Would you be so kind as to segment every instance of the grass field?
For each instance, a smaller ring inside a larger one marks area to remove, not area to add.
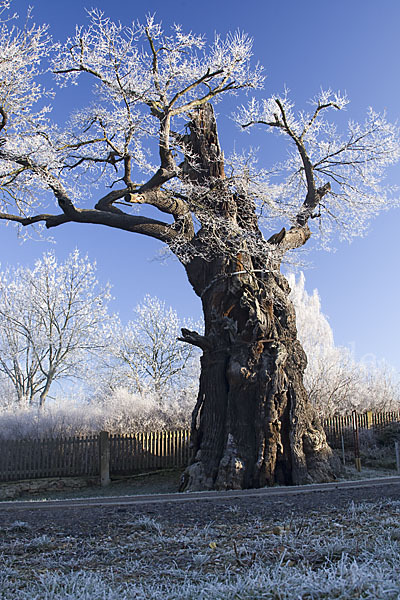
[[[212,600],[256,600],[367,599],[390,600],[400,598],[400,575],[399,562],[400,540],[400,501],[382,500],[377,502],[356,504],[350,503],[347,507],[312,511],[297,517],[289,511],[285,518],[263,518],[261,510],[255,510],[253,515],[236,504],[219,505],[218,517],[200,525],[196,518],[180,520],[178,506],[176,520],[120,511],[108,527],[94,527],[87,533],[71,530],[67,522],[63,525],[15,520],[5,523],[1,529],[0,558],[0,599],[5,600]]]

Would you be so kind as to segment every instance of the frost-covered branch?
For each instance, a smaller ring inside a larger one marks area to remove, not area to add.
[[[183,180],[185,175],[182,171],[185,149],[178,143],[176,131],[171,130],[172,121],[189,118],[189,113],[210,100],[243,88],[258,87],[262,84],[261,67],[250,68],[252,41],[244,34],[236,33],[223,40],[217,36],[207,51],[203,37],[183,33],[179,26],[173,26],[171,34],[165,34],[152,17],[143,24],[134,22],[129,28],[115,23],[95,9],[89,13],[90,23],[87,28],[78,28],[74,36],[63,45],[51,45],[46,28],[31,27],[19,30],[4,23],[1,42],[5,53],[12,46],[15,51],[15,59],[7,72],[14,73],[8,87],[15,92],[15,108],[9,112],[7,105],[0,102],[0,127],[3,134],[0,157],[0,186],[3,192],[3,203],[0,218],[17,222],[24,226],[43,221],[49,228],[69,221],[105,224],[152,236],[167,242],[180,233],[189,240],[194,234],[194,225],[190,210],[181,193],[180,185],[168,186],[172,179]],[[46,107],[34,113],[33,108],[46,94],[40,84],[39,62],[47,59],[50,52],[53,69],[61,85],[76,81],[79,74],[91,78],[96,87],[97,104],[74,113],[64,132],[49,123]],[[173,217],[174,226],[155,220],[151,222],[130,214],[129,208],[148,204]],[[95,200],[93,209],[79,207],[80,200],[86,203],[99,180],[116,189]],[[64,215],[54,215],[38,210],[48,190],[52,191]],[[150,153],[145,146],[154,138],[158,139],[159,168],[149,161]],[[18,210],[14,214],[7,208],[12,205]]]
[[[100,12],[95,10],[90,12],[91,23],[87,29],[78,28],[74,37],[68,40],[54,60],[54,70],[62,81],[75,81],[82,72],[91,76],[98,83],[104,110],[96,106],[95,115],[79,113],[74,120],[84,119],[88,145],[101,148],[95,129],[99,128],[110,149],[99,161],[109,162],[112,151],[112,165],[116,172],[121,164],[125,169],[122,177],[129,189],[129,201],[135,203],[147,203],[168,212],[165,201],[160,203],[160,195],[143,193],[153,192],[172,179],[181,175],[181,169],[175,160],[176,147],[171,126],[172,120],[181,115],[187,115],[193,110],[218,96],[243,88],[260,86],[262,82],[261,67],[250,68],[252,42],[246,35],[238,33],[228,36],[225,41],[217,36],[209,51],[205,52],[205,42],[202,36],[184,34],[179,26],[174,26],[170,35],[165,34],[150,16],[144,24],[136,23],[129,27],[114,23]],[[140,139],[155,135],[158,129],[160,167],[146,181],[139,184],[131,179],[132,163],[143,168],[143,153],[140,147]],[[129,145],[134,136],[136,145],[135,152],[129,151]],[[91,156],[83,155],[80,162],[90,163]],[[85,147],[81,139],[75,146],[75,150]],[[179,218],[187,211],[179,210]],[[94,131],[91,142],[88,133]],[[74,154],[75,166],[78,154]],[[146,42],[151,51],[146,50]]]
[[[313,112],[295,114],[294,106],[286,94],[281,97],[274,96],[262,102],[253,100],[236,115],[236,121],[244,128],[259,125],[287,136],[294,147],[290,158],[282,164],[275,166],[272,170],[281,177],[281,182],[277,188],[276,202],[287,207],[286,213],[295,228],[307,226],[310,218],[318,217],[318,223],[323,233],[327,235],[338,225],[342,237],[350,237],[362,233],[368,221],[378,210],[387,208],[397,202],[390,189],[381,185],[387,167],[396,162],[400,156],[400,141],[398,127],[387,122],[385,115],[380,115],[369,109],[364,124],[359,124],[349,120],[347,134],[340,134],[333,122],[326,118],[330,111],[344,109],[348,102],[347,97],[324,90],[312,101]]]

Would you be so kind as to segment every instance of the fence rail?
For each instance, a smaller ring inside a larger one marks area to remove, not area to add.
[[[81,437],[76,437],[36,440],[0,440],[0,478],[1,482],[50,477],[87,476],[99,476],[103,479],[104,472],[112,476],[133,474],[166,468],[178,468],[186,466],[190,459],[190,432],[186,430],[177,430],[123,435],[102,435],[107,447],[101,447],[100,435]],[[322,419],[322,425],[327,435],[328,443],[333,447],[340,448],[343,440],[347,447],[352,447],[354,442],[353,425],[353,415],[346,415]],[[400,410],[386,413],[374,413],[370,412],[356,415],[358,430],[380,430],[395,422],[400,423]]]
[[[83,438],[77,437],[35,440],[0,440],[0,481],[6,481],[47,477],[93,475],[98,474],[98,435]]]

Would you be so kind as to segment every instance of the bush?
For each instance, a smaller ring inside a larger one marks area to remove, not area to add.
[[[382,446],[393,446],[396,441],[400,441],[400,423],[391,423],[380,429],[375,430],[375,438],[377,445]]]
[[[185,391],[173,396],[172,392],[163,399],[151,393],[132,393],[120,387],[109,396],[88,402],[66,398],[50,402],[42,409],[30,405],[23,406],[11,405],[0,408],[0,439],[31,439],[75,436],[95,434],[105,429],[111,433],[128,433],[188,428],[190,424],[191,412],[195,404],[196,397]]]

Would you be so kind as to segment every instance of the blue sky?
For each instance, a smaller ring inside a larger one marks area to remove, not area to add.
[[[175,22],[212,39],[215,31],[223,33],[239,28],[254,37],[254,56],[264,65],[266,74],[265,95],[282,91],[286,85],[299,105],[303,104],[322,87],[346,91],[351,101],[347,111],[349,118],[362,120],[369,105],[379,111],[386,110],[390,120],[400,119],[400,81],[399,72],[400,42],[400,3],[395,0],[337,0],[333,3],[310,0],[288,0],[281,2],[267,0],[229,1],[136,1],[112,3],[105,0],[56,2],[52,0],[14,0],[12,4],[17,13],[24,14],[29,4],[33,3],[35,21],[48,23],[55,38],[63,39],[74,30],[75,25],[86,22],[85,8],[98,7],[114,19],[127,23],[153,12],[165,27]],[[337,344],[351,345],[358,359],[369,355],[385,358],[400,371],[400,321],[398,309],[400,279],[397,274],[400,209],[383,214],[372,223],[369,235],[352,243],[338,244],[336,253],[313,252],[306,256],[311,266],[306,272],[306,286],[310,291],[317,286],[321,297],[323,310],[329,318]],[[186,280],[183,268],[172,259],[165,264],[156,256],[162,246],[151,240],[98,226],[68,225],[51,231],[57,244],[28,241],[21,245],[13,228],[0,223],[0,260],[2,264],[28,264],[52,246],[61,259],[76,247],[97,261],[99,279],[113,283],[114,308],[124,318],[129,318],[131,310],[147,292],[162,298],[182,315],[198,317],[201,306]],[[221,114],[219,122],[221,142],[226,152],[246,145],[248,141],[234,128],[226,115]],[[390,182],[400,186],[400,165],[390,171]],[[58,105],[57,113],[62,119],[71,107],[69,101]],[[263,147],[264,139],[256,136],[254,144]],[[268,142],[265,152],[273,154],[273,146]]]

